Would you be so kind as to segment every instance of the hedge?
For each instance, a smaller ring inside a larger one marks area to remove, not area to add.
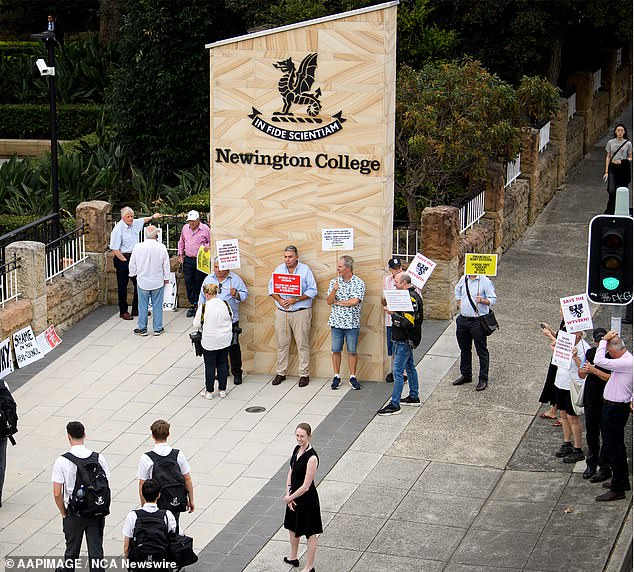
[[[0,104],[0,138],[35,139],[50,139],[50,116],[48,104]],[[57,106],[57,121],[58,139],[62,140],[75,139],[94,131],[104,111],[104,106],[93,104],[70,104]]]

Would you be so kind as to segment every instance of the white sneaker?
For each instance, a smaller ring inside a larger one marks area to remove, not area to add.
[[[204,387],[200,393],[200,396],[205,397],[207,392],[205,388]]]
[[[225,398],[226,396],[226,391],[222,390],[219,391],[219,395],[221,398]]]
[[[210,400],[213,398],[213,393],[211,392],[205,392],[205,399]]]

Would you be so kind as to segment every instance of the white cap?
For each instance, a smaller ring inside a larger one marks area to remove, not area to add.
[[[194,210],[190,210],[187,216],[187,221],[199,220],[200,217],[198,211]]]

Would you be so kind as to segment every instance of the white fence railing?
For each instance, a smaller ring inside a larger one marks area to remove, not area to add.
[[[404,227],[398,227],[393,229],[393,257],[397,257],[409,263],[417,253],[418,249],[420,234],[420,230],[416,228]]]
[[[57,239],[46,245],[46,279],[47,281],[82,262],[87,259],[85,248],[85,239],[83,227],[79,227],[71,232]]]
[[[602,81],[602,73],[601,68],[600,68],[593,73],[593,94],[597,93],[601,87]]]
[[[572,118],[576,112],[576,92],[575,92],[567,98],[568,106],[568,119]]]
[[[620,48],[616,50],[616,65],[617,69],[621,67],[622,65],[622,52],[623,52],[622,48]]]
[[[518,154],[514,160],[506,163],[506,169],[505,188],[511,185],[515,179],[517,179],[521,173],[521,154]]]
[[[461,207],[459,216],[460,218],[460,233],[464,232],[476,223],[485,213],[485,192],[484,190]]]
[[[0,307],[4,308],[6,303],[19,297],[20,293],[18,290],[18,278],[17,273],[19,266],[19,260],[14,253],[13,260],[6,262],[0,266]]]
[[[550,121],[540,128],[539,135],[539,145],[538,152],[542,152],[546,147],[550,141],[550,131],[551,123]]]

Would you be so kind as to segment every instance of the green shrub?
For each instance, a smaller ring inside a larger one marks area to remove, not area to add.
[[[20,215],[0,214],[0,236],[6,234],[39,218],[39,215]]]
[[[17,55],[32,55],[36,53],[38,48],[41,44],[41,42],[33,41],[0,41],[0,58],[5,58]]]
[[[523,76],[519,86],[516,90],[516,93],[520,107],[530,125],[538,127],[547,122],[556,111],[561,90],[550,83],[547,79],[536,76],[529,77]]]
[[[37,139],[50,139],[50,109],[48,104],[0,104],[0,138]],[[58,105],[57,113],[58,139],[74,139],[93,132],[96,128],[104,113],[104,107],[96,104],[77,104],[73,105]]]
[[[196,210],[200,213],[206,213],[210,212],[210,195],[209,190],[198,194],[187,197],[176,204],[173,209],[175,213],[184,213],[192,210]]]

